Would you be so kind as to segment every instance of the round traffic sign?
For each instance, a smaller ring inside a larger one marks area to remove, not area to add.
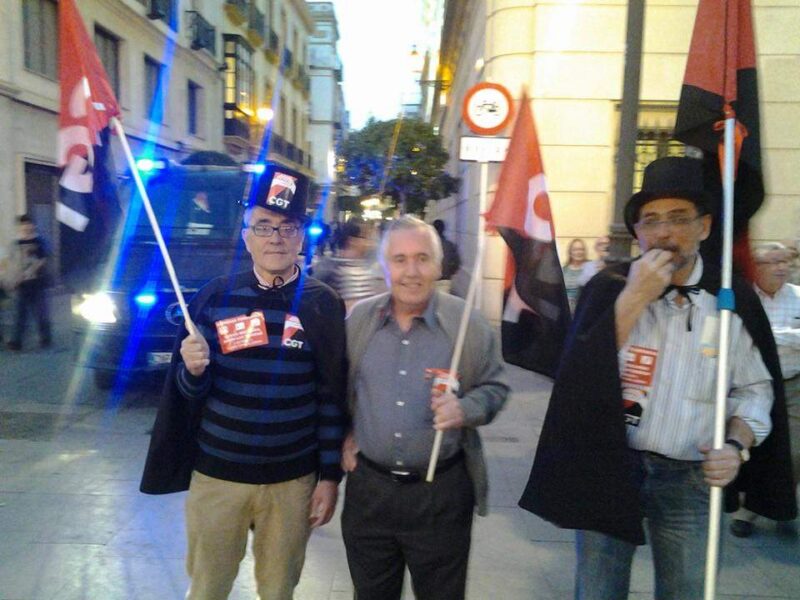
[[[483,82],[471,87],[464,98],[462,108],[462,116],[469,129],[478,135],[494,135],[503,130],[511,120],[513,111],[513,99],[506,88],[496,83]]]

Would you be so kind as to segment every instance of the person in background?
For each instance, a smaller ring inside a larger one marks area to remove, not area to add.
[[[606,267],[606,262],[609,252],[610,240],[606,235],[597,239],[594,244],[595,259],[584,264],[583,271],[578,282],[579,287],[585,286],[591,278]]]
[[[790,283],[794,285],[800,285],[800,253],[797,247],[797,243],[795,240],[787,239],[782,242],[786,249],[789,262],[789,273],[787,283]]]
[[[457,273],[461,265],[461,259],[456,244],[445,237],[446,223],[440,219],[435,219],[432,224],[438,235],[442,246],[443,255],[442,260],[441,276],[437,285],[437,289],[449,293],[453,276]]]
[[[360,219],[351,219],[337,229],[335,240],[336,255],[332,257],[323,257],[313,268],[313,277],[332,287],[344,301],[348,313],[356,302],[383,292],[386,288],[381,271],[375,256],[375,234],[372,225]]]
[[[574,314],[576,304],[580,288],[579,281],[582,275],[584,267],[587,261],[587,255],[585,242],[581,239],[577,238],[571,241],[567,248],[567,259],[563,266],[563,271],[565,287],[571,313]]]
[[[800,479],[800,287],[787,282],[790,274],[791,252],[782,243],[772,242],[758,245],[754,249],[753,255],[756,265],[756,280],[754,288],[764,308],[770,322],[777,347],[784,382],[792,451],[793,475],[796,484]],[[746,508],[748,503],[745,495],[744,506],[735,514],[730,526],[731,533],[738,537],[749,537],[753,532],[757,514]],[[778,521],[778,530],[797,534],[794,522]]]
[[[45,348],[52,344],[51,326],[46,294],[48,282],[46,273],[49,254],[44,241],[38,234],[35,223],[29,215],[18,216],[18,238],[13,259],[16,276],[15,322],[13,334],[7,345],[8,350],[21,351],[24,334],[29,314],[35,317],[38,323],[40,347]]]

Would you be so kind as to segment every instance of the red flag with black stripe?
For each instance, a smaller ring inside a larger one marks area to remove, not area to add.
[[[56,215],[61,224],[60,233],[63,273],[68,283],[75,287],[85,286],[99,264],[106,256],[115,227],[121,213],[117,190],[116,174],[110,149],[110,118],[120,114],[120,109],[104,69],[73,0],[59,0],[59,58],[60,104],[58,146],[59,165],[63,167],[60,183],[60,195],[56,207]]]
[[[747,223],[763,203],[764,193],[761,160],[758,93],[755,48],[750,0],[700,0],[680,98],[675,130],[676,139],[704,151],[706,186],[717,201],[711,235],[701,248],[706,259],[719,265],[721,254],[722,200],[721,164],[723,137],[722,124],[727,115],[734,114],[737,121],[737,165],[734,206],[734,251],[735,265],[746,274],[752,274],[747,237]]]
[[[555,233],[539,146],[532,113],[527,95],[523,93],[518,116],[515,124],[506,158],[503,164],[493,202],[485,216],[487,225],[497,229],[510,249],[506,271],[504,306],[501,328],[503,358],[508,362],[552,377],[557,369],[570,321],[570,313],[561,266],[559,262],[555,240]]]

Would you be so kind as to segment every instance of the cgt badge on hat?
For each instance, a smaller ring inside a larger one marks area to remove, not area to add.
[[[701,160],[687,157],[663,157],[650,162],[645,169],[641,190],[632,195],[625,207],[624,214],[625,225],[632,236],[637,237],[633,226],[639,219],[639,214],[642,207],[650,201],[665,198],[677,198],[689,200],[695,204],[700,215],[708,214],[711,210],[712,200],[710,193],[705,189],[704,182],[703,165]]]
[[[299,172],[274,163],[267,163],[264,170],[251,190],[246,202],[248,208],[259,206],[269,210],[295,218],[303,222],[308,220],[305,211],[309,185],[308,178]]]

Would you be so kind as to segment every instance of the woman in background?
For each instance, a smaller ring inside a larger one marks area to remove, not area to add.
[[[587,255],[585,242],[581,239],[577,238],[571,241],[567,248],[567,259],[562,268],[568,301],[571,313],[574,313],[580,287],[580,280],[584,266],[587,261]]]

